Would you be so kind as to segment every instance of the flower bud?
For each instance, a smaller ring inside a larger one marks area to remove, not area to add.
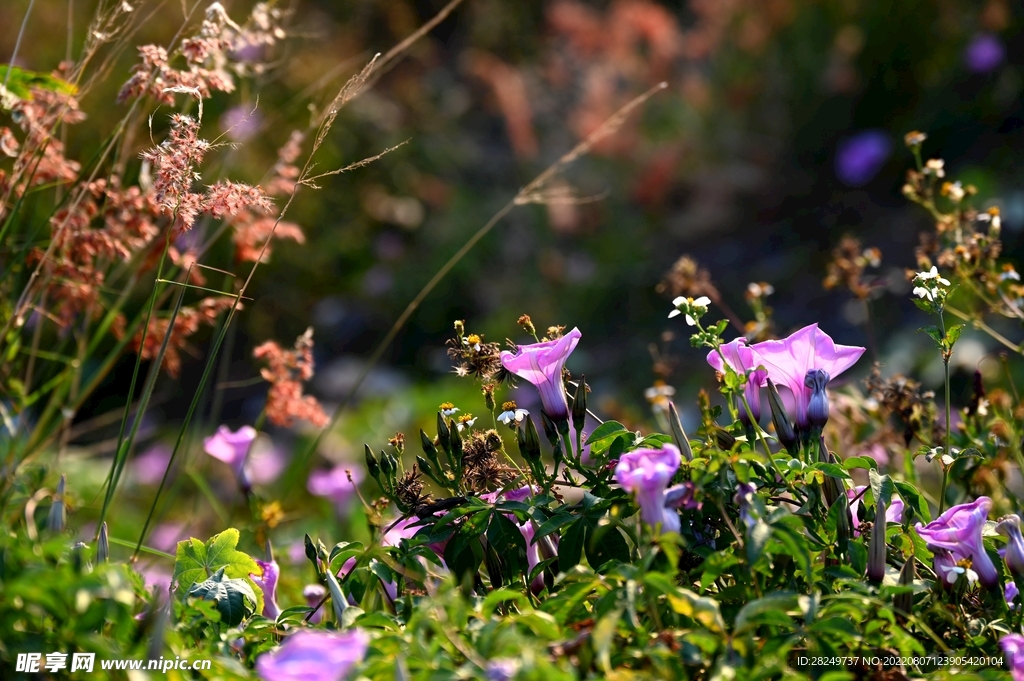
[[[97,551],[96,558],[97,562],[106,562],[109,558],[109,541],[107,524],[105,521],[101,524],[97,542]]]
[[[549,443],[554,447],[559,447],[559,438],[558,431],[554,423],[547,414],[541,411],[542,425]]]
[[[772,421],[779,441],[791,455],[795,456],[799,447],[799,442],[791,420],[786,412],[775,384],[772,380],[768,378],[767,382],[770,410],[772,414]]]
[[[912,586],[916,577],[916,559],[912,553],[904,564],[900,572],[898,585],[904,587]],[[913,592],[905,592],[894,596],[893,601],[894,607],[899,611],[910,615],[913,604]]]
[[[437,450],[429,436],[421,429],[420,431],[421,445],[423,451],[427,458],[435,467],[440,468],[437,454]]]
[[[451,443],[450,440],[450,431],[445,421],[445,417],[438,411],[437,420],[438,441],[441,447],[445,452],[450,452]]]
[[[873,527],[869,544],[867,567],[867,579],[875,584],[880,584],[884,577],[887,553],[886,538],[886,524],[885,519],[886,505],[880,498],[876,505],[875,522]]]
[[[66,508],[64,498],[66,486],[66,474],[62,474],[53,498],[53,502],[49,510],[48,523],[48,530],[54,533],[58,533],[64,530],[66,522]]]
[[[369,474],[379,485],[380,466],[368,444],[367,443],[364,447],[366,465]]]
[[[541,454],[541,448],[539,439],[539,435],[531,416],[528,415],[525,420],[524,427],[519,429],[517,435],[521,432],[520,448],[522,455],[529,461],[536,461],[540,460]]]
[[[829,405],[825,388],[830,379],[828,372],[820,369],[813,369],[805,375],[805,386],[811,389],[811,394],[807,409],[807,416],[809,425],[815,428],[821,428],[827,423],[829,415]]]
[[[587,387],[585,381],[585,377],[582,375],[578,381],[573,402],[571,413],[572,424],[577,433],[581,432],[584,425],[587,413]]]
[[[669,415],[669,423],[673,438],[683,457],[688,461],[692,461],[693,457],[692,450],[687,436],[682,426],[677,409],[670,400],[668,409]]]
[[[1007,546],[1000,551],[1008,570],[1013,576],[1024,578],[1024,538],[1021,531],[1021,521],[1018,515],[1008,515],[1000,520],[995,527],[996,531],[1008,538]]]

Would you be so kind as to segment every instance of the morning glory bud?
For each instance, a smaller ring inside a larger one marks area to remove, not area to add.
[[[815,428],[821,428],[827,423],[829,415],[829,406],[825,388],[830,379],[828,372],[820,369],[813,369],[805,374],[805,386],[810,389],[811,393],[807,408],[807,418],[809,425]]]
[[[772,414],[772,421],[779,441],[787,450],[790,454],[795,456],[799,447],[799,442],[791,421],[782,403],[777,387],[772,380],[768,378],[767,382],[770,410]]]
[[[1006,547],[1000,551],[1009,572],[1016,577],[1024,577],[1024,540],[1020,527],[1021,521],[1018,515],[1008,515],[1000,520],[995,528],[998,533],[1008,537],[1008,541]]]
[[[885,503],[879,498],[876,507],[876,521],[873,528],[869,544],[867,568],[867,574],[868,580],[875,584],[880,584],[884,578],[886,561],[886,525],[885,521],[886,507]]]

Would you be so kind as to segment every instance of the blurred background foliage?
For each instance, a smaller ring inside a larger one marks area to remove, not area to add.
[[[379,447],[390,434],[430,423],[438,403],[451,400],[467,411],[485,411],[476,386],[453,378],[444,345],[456,318],[491,341],[524,340],[515,319],[528,312],[541,330],[553,323],[580,327],[584,337],[569,366],[588,377],[598,412],[640,427],[654,425],[644,391],[659,377],[674,387],[685,418],[694,423],[696,387],[715,384],[701,352],[691,350],[681,321],[667,319],[674,286],[658,288],[675,261],[686,253],[707,269],[725,305],[744,321],[753,318],[744,296],[751,282],[769,282],[777,335],[817,321],[841,344],[864,344],[889,372],[925,370],[927,388],[939,385],[942,369],[918,328],[926,322],[910,302],[904,270],[915,266],[913,250],[930,217],[901,197],[904,172],[913,162],[901,139],[910,129],[928,132],[925,155],[945,157],[949,174],[977,185],[981,204],[1002,206],[1006,254],[1019,257],[1024,218],[1019,155],[1024,148],[1022,8],[1007,0],[905,0],[896,3],[855,0],[533,0],[466,0],[340,115],[318,162],[325,171],[409,142],[365,168],[323,180],[319,191],[301,191],[288,217],[303,227],[307,243],[276,242],[270,262],[258,271],[220,379],[225,391],[204,416],[207,428],[253,422],[266,394],[250,352],[271,337],[286,346],[312,324],[319,370],[313,389],[329,408],[343,397],[370,353],[411,299],[448,258],[518,190],[633,97],[663,79],[669,86],[566,175],[566,188],[581,200],[517,207],[464,259],[414,313],[322,450],[327,458],[360,460],[364,439]],[[220,150],[205,167],[204,182],[222,176],[257,183],[274,163],[276,150],[328,103],[342,83],[378,52],[386,51],[442,9],[443,0],[297,0],[276,5],[290,12],[289,38],[258,58],[268,66],[253,82],[206,102],[203,133],[210,138],[228,129],[236,148]],[[80,45],[95,2],[37,0],[19,56],[19,65],[48,73]],[[69,157],[87,158],[124,112],[114,99],[137,56],[128,48],[81,104],[90,117],[68,133]],[[881,265],[867,269],[867,304],[842,287],[823,288],[832,252],[846,235],[881,250]],[[194,391],[206,349],[201,337],[178,383],[165,384],[145,430],[152,440],[172,430]],[[168,43],[181,23],[184,7],[174,1],[134,3],[146,16],[131,44]],[[84,421],[119,407],[133,361],[126,360],[79,418]],[[959,348],[954,399],[969,392],[969,377],[990,347],[966,335]],[[0,2],[0,56],[8,59],[28,1]],[[100,429],[78,439],[89,456],[100,456],[110,432]],[[224,475],[205,495],[215,502],[231,489],[229,475],[208,460],[201,465]],[[290,471],[280,488],[300,496],[304,471]],[[154,110],[153,139],[162,139],[170,109]],[[225,237],[210,259],[230,262],[231,245]],[[244,17],[252,3],[223,3],[232,16]],[[128,156],[128,175],[139,172],[136,158]],[[519,389],[521,407],[536,399]],[[273,434],[286,450],[291,435]]]

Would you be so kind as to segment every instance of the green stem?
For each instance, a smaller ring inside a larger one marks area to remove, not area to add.
[[[945,391],[945,440],[943,452],[943,456],[951,456],[950,446],[951,428],[950,380],[949,365],[949,356],[943,350],[944,377]],[[942,465],[943,474],[942,478],[939,501],[939,513],[941,516],[945,506],[949,467],[943,460]],[[940,310],[939,314],[940,326],[943,338],[947,336],[942,312]]]

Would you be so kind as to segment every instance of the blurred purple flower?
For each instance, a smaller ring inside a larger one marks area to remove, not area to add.
[[[856,453],[855,456],[861,456],[871,458],[877,463],[879,467],[883,467],[889,464],[890,458],[888,451],[882,444],[875,443]]]
[[[267,485],[275,482],[290,462],[288,453],[275,445],[265,437],[257,439],[252,448],[245,464],[245,470],[248,478],[252,483],[260,485]]]
[[[338,514],[343,516],[347,513],[349,505],[356,492],[356,486],[363,480],[363,473],[361,469],[350,466],[339,465],[330,469],[316,470],[311,473],[307,482],[307,489],[313,495],[328,498],[334,505]]]
[[[157,525],[150,534],[149,543],[152,548],[169,553],[173,553],[175,549],[177,542],[185,538],[186,534],[185,526],[179,523],[170,522]]]
[[[998,67],[1005,59],[1005,49],[1003,44],[997,36],[989,33],[976,34],[964,50],[963,61],[968,70],[975,73],[987,73]]]
[[[999,644],[1003,651],[1005,656],[1005,661],[1012,674],[1013,681],[1024,681],[1024,636],[1017,634],[1008,634],[1000,639]]]
[[[317,584],[308,584],[303,591],[303,595],[308,607],[315,608],[324,598],[327,592],[324,586]],[[313,624],[317,624],[322,620],[323,614],[323,606],[311,616],[309,621]]]
[[[264,603],[263,616],[274,621],[280,615],[281,611],[276,602],[276,588],[280,573],[279,567],[276,561],[265,562],[258,559],[254,559],[261,569],[261,575],[249,574],[250,579],[263,591]]]
[[[206,453],[231,466],[242,488],[247,491],[251,487],[245,471],[245,462],[250,448],[257,435],[257,431],[250,426],[243,426],[233,433],[226,425],[221,425],[213,436],[204,439],[204,448]]]
[[[256,672],[263,681],[340,681],[347,678],[351,669],[363,660],[369,645],[369,636],[361,629],[352,629],[339,633],[307,629],[288,636],[277,650],[260,655],[256,663]]]
[[[835,161],[835,168],[838,179],[847,186],[858,187],[865,185],[877,174],[891,153],[892,143],[889,136],[881,130],[866,130],[838,141]]]
[[[1006,583],[1004,590],[1004,598],[1009,609],[1012,610],[1017,607],[1014,602],[1019,594],[1019,590],[1015,582],[1011,580]]]
[[[519,668],[519,664],[516,660],[508,658],[493,659],[487,663],[486,672],[486,681],[511,681],[515,676]]]
[[[668,483],[680,466],[681,454],[675,446],[665,443],[662,449],[639,449],[622,455],[615,469],[615,479],[622,487],[635,495],[641,510],[641,516],[645,523],[653,527],[661,524],[662,532],[678,532],[680,528],[680,521],[676,511],[665,507],[665,496]]]
[[[915,528],[917,532],[926,542],[930,550],[942,549],[950,552],[955,562],[970,557],[972,570],[977,573],[980,583],[984,586],[990,588],[998,584],[999,579],[997,570],[985,550],[982,541],[982,533],[992,502],[990,498],[982,496],[972,503],[953,506],[928,525],[916,524]]]
[[[398,522],[383,534],[381,545],[385,547],[391,547],[398,546],[402,539],[411,539],[422,527],[420,519],[414,515]],[[358,559],[352,557],[345,561],[338,573],[338,577],[346,577],[354,568]],[[392,581],[383,583],[386,592],[393,602],[397,597],[397,584]],[[443,545],[428,545],[439,557],[443,557]]]
[[[765,341],[751,346],[759,363],[764,364],[768,372],[768,377],[779,385],[780,392],[787,388],[795,398],[796,416],[796,427],[806,431],[808,424],[807,410],[813,391],[805,383],[808,372],[822,369],[830,378],[834,378],[853,365],[865,351],[864,347],[838,345],[824,332],[819,329],[817,324],[812,324],[795,332],[785,339]]]
[[[517,353],[502,350],[501,361],[503,368],[534,385],[539,391],[544,412],[555,422],[567,421],[569,417],[568,405],[562,375],[562,371],[566,360],[573,351],[581,338],[581,332],[576,328],[559,339],[517,347]]]
[[[155,485],[161,481],[170,461],[172,449],[164,443],[157,443],[132,460],[132,470],[135,478],[141,485]]]
[[[224,112],[220,119],[220,127],[229,139],[235,142],[243,142],[257,134],[263,121],[263,117],[255,107],[238,105],[230,108]]]
[[[751,511],[754,499],[757,489],[753,483],[738,483],[733,500],[739,508],[739,516],[749,531],[757,522],[757,518]]]
[[[868,488],[865,486],[858,486],[851,489],[847,490],[848,499],[850,499],[849,508],[852,520],[852,527],[854,531],[854,536],[860,536],[859,526],[861,525],[858,515],[863,496],[862,493]],[[895,496],[890,499],[890,504],[885,511],[885,523],[902,523],[903,519],[904,503],[900,498]]]
[[[761,388],[767,384],[768,371],[764,369],[755,369],[760,364],[745,337],[741,337],[721,346],[721,356],[717,350],[712,350],[707,356],[707,361],[718,373],[725,373],[722,354],[730,367],[739,374],[745,374],[752,369],[748,376],[748,381],[744,389],[744,393],[751,410],[750,418],[740,403],[740,417],[746,422],[752,417],[753,422],[759,421],[761,413]]]
[[[167,593],[169,589],[172,579],[172,574],[170,570],[161,565],[153,563],[150,563],[141,565],[136,568],[143,578],[147,586],[150,590],[154,589],[161,593]]]
[[[1016,577],[1024,577],[1024,538],[1021,531],[1021,521],[1018,515],[1008,515],[1000,520],[995,527],[996,532],[1008,538],[1006,546],[999,552],[1004,561],[1009,572]]]
[[[498,501],[508,501],[521,502],[534,495],[539,492],[539,488],[535,486],[524,486],[518,489],[503,491],[498,491],[489,493],[481,494],[480,499],[489,503],[498,503]]]

